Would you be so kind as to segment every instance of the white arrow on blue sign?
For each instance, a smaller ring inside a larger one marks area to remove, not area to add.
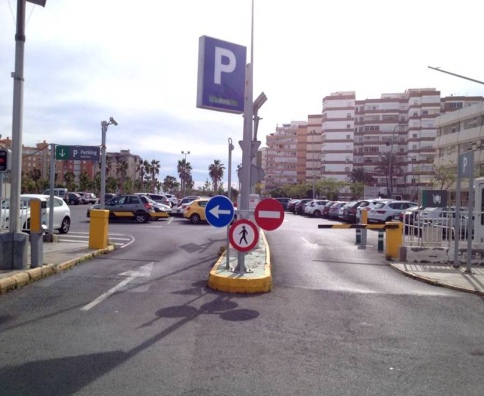
[[[234,215],[234,207],[231,201],[226,197],[221,195],[217,195],[210,199],[205,207],[205,211],[206,219],[208,223],[215,227],[224,227],[230,224],[233,219]]]

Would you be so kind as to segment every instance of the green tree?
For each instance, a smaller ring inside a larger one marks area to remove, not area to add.
[[[377,165],[374,170],[378,172],[382,175],[386,176],[387,180],[387,188],[388,196],[391,197],[393,188],[393,179],[394,175],[399,175],[402,171],[402,166],[404,163],[404,157],[402,157],[393,152],[384,152],[386,153],[380,154]]]
[[[155,160],[153,159],[150,164],[150,169],[152,188],[152,192],[155,193],[156,191],[157,181],[157,177],[155,176],[159,175],[160,169],[160,162],[159,160]]]
[[[162,184],[164,192],[165,191],[175,191],[179,188],[180,184],[177,180],[176,177],[167,175],[164,179]]]
[[[437,166],[434,166],[432,174],[433,178],[433,182],[437,187],[437,189],[446,190],[456,182],[457,178],[457,173],[455,168],[447,166],[445,168],[442,164]]]
[[[213,160],[215,161],[211,164],[210,164],[208,169],[209,171],[209,176],[212,181],[213,187],[213,191],[217,194],[219,182],[220,183],[222,181],[224,173],[225,167],[221,162],[220,160]]]
[[[77,190],[77,186],[75,182],[75,174],[71,171],[67,171],[64,175],[64,179],[66,186],[66,188],[70,191],[75,191]]]
[[[185,160],[187,159],[183,159],[178,161],[177,170],[178,173],[180,178],[181,184],[182,194],[186,194],[186,192],[188,185],[190,179],[191,181],[191,175],[192,167],[190,163]]]
[[[361,168],[353,168],[353,170],[347,176],[349,180],[353,183],[360,183],[368,185],[374,184],[376,182],[373,176],[363,168],[359,167]]]

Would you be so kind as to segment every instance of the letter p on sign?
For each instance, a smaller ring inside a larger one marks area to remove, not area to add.
[[[219,47],[215,47],[214,78],[214,84],[221,84],[222,78],[222,73],[231,73],[235,70],[236,66],[236,59],[235,54],[231,51],[227,49]],[[226,61],[223,60],[228,60],[228,62]]]

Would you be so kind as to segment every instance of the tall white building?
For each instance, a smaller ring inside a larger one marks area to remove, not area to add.
[[[432,187],[433,182],[432,177],[436,152],[435,141],[437,135],[436,120],[438,116],[484,101],[483,97],[449,97],[441,98],[440,92],[433,88],[418,88],[399,93],[382,94],[380,98],[360,100],[356,100],[356,92],[352,91],[334,92],[322,99],[322,115],[308,115],[308,121],[293,122],[276,128],[276,132],[267,136],[266,142],[267,146],[264,164],[265,178],[265,188],[269,189],[288,184],[305,182],[309,183],[325,178],[331,178],[342,181],[348,181],[348,176],[355,168],[362,168],[373,175],[376,186],[384,188],[389,187],[393,196],[399,195],[411,199],[416,199],[420,189]],[[390,152],[399,157],[399,165],[392,174],[391,182],[388,174],[383,174],[378,165],[382,156],[388,155]]]

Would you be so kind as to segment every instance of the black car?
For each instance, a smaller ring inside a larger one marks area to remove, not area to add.
[[[68,192],[64,199],[65,201],[65,202],[71,205],[78,205],[84,203],[84,202],[80,194],[72,192]]]
[[[295,206],[294,213],[299,215],[303,215],[305,214],[304,207],[308,202],[312,201],[312,199],[302,199],[298,201],[298,202]]]
[[[286,210],[287,211],[294,213],[295,213],[295,207],[296,205],[299,201],[299,199],[293,199],[289,201],[287,205]]]
[[[284,210],[287,210],[288,203],[292,200],[290,198],[280,197],[276,198],[275,199],[280,202],[283,207]]]

